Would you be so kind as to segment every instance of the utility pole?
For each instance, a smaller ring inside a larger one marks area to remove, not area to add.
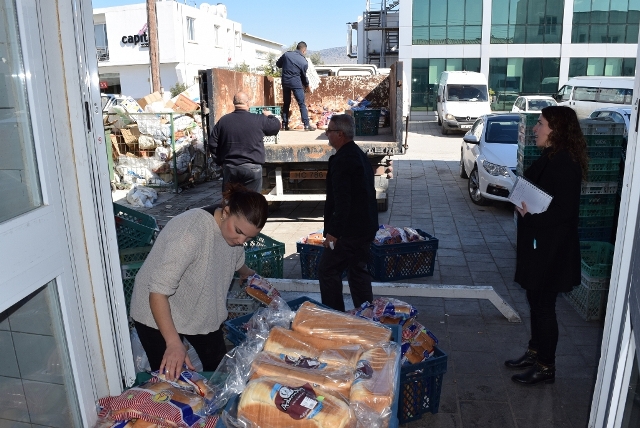
[[[153,92],[159,92],[161,87],[159,68],[159,56],[158,35],[157,28],[156,5],[156,0],[146,0],[147,10],[148,29],[149,41],[149,51],[151,71],[152,88]]]

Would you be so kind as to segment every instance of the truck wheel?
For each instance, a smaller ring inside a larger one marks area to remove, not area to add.
[[[379,199],[377,200],[377,204],[378,212],[386,212],[388,209],[388,199],[386,198],[384,199]]]
[[[444,124],[442,124],[441,128],[441,132],[443,135],[447,135],[449,134],[449,130],[446,128]]]

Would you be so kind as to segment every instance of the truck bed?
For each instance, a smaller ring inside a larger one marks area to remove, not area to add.
[[[281,131],[278,135],[278,143],[265,144],[266,163],[303,162],[319,162],[326,161],[334,152],[333,148],[329,146],[327,136],[323,130],[310,131],[292,130],[290,131]],[[378,135],[372,136],[356,136],[354,140],[369,156],[384,156],[398,153],[398,144],[394,140],[390,127],[379,128]]]

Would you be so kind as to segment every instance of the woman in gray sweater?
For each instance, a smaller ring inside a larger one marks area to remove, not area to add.
[[[228,186],[223,195],[223,205],[189,210],[170,220],[159,235],[151,251],[136,277],[131,303],[131,314],[142,344],[147,354],[151,369],[163,371],[173,380],[178,376],[184,364],[193,369],[182,340],[184,336],[194,347],[203,364],[203,371],[214,371],[226,352],[221,325],[227,318],[226,300],[228,288],[236,270],[243,278],[256,273],[245,265],[244,243],[258,234],[266,222],[268,211],[267,201],[261,194],[250,191],[238,184]]]

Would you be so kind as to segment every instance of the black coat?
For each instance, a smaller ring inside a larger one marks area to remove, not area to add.
[[[560,151],[551,158],[549,156],[550,149],[545,149],[539,158],[525,171],[524,176],[531,182],[542,189],[553,197],[547,211],[539,214],[527,214],[522,218],[518,213],[517,244],[517,258],[515,280],[526,290],[566,292],[581,283],[581,261],[578,231],[579,210],[581,187],[581,168],[578,162],[574,161],[567,151]]]
[[[373,169],[366,155],[356,143],[351,141],[340,148],[335,154],[330,157],[326,182],[326,199],[324,209],[324,234],[330,234],[336,238],[349,237],[368,237],[372,240],[378,228],[378,214]]]

